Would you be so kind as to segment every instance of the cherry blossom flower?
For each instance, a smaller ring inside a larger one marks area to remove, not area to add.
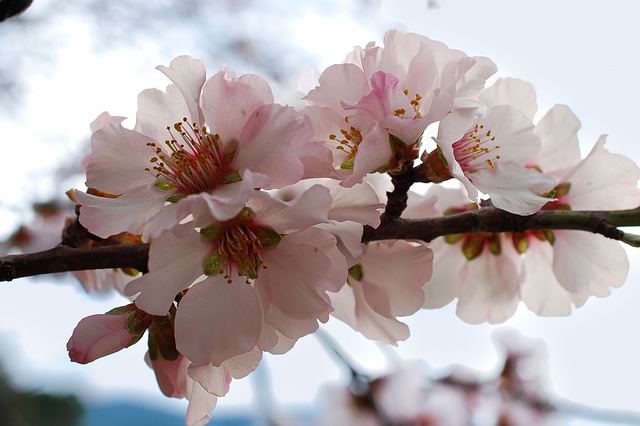
[[[319,321],[326,322],[332,309],[327,291],[337,292],[346,280],[347,265],[336,246],[335,236],[313,225],[326,221],[331,202],[329,191],[321,186],[313,186],[298,197],[288,202],[281,201],[264,192],[255,192],[238,216],[227,221],[217,221],[208,204],[201,198],[194,199],[190,206],[194,220],[174,227],[166,231],[152,241],[150,250],[149,273],[131,282],[124,291],[129,295],[138,294],[135,300],[136,306],[154,315],[165,315],[172,307],[177,294],[181,293],[175,320],[177,350],[198,366],[212,364],[217,367],[229,359],[258,347],[262,350],[278,350],[279,337],[295,340],[316,330]]]
[[[383,48],[370,44],[364,49],[358,47],[347,58],[346,63],[333,65],[325,70],[319,77],[319,85],[304,98],[312,104],[304,112],[312,121],[316,136],[334,148],[334,165],[336,169],[332,177],[341,179],[344,186],[352,186],[370,172],[394,170],[404,162],[416,159],[421,136],[428,125],[444,118],[454,109],[474,110],[483,106],[476,98],[486,79],[495,72],[495,65],[487,58],[470,58],[460,51],[449,49],[446,45],[415,34],[405,34],[392,30],[385,35]]]
[[[412,315],[423,306],[425,296],[422,287],[431,276],[433,255],[426,243],[410,242],[402,240],[373,241],[366,246],[366,251],[349,270],[348,284],[331,298],[335,310],[332,315],[345,322],[368,338],[384,343],[397,344],[397,340],[406,340],[409,336],[409,328],[396,317]]]
[[[528,308],[540,315],[567,315],[571,313],[571,306],[581,307],[590,296],[605,297],[610,295],[610,288],[622,286],[626,278],[629,266],[626,254],[620,243],[597,234],[567,230],[555,230],[542,234],[528,231],[518,237],[526,250],[525,267],[522,289],[523,298]],[[587,157],[582,160],[575,153],[579,152],[575,133],[567,132],[564,127],[577,130],[579,122],[566,106],[555,106],[544,119],[557,124],[562,123],[555,132],[549,131],[543,139],[547,153],[560,148],[568,154],[559,159],[550,155],[540,157],[534,164],[546,173],[563,174],[556,188],[557,201],[549,203],[544,209],[579,210],[621,210],[640,206],[640,191],[637,186],[640,175],[640,168],[627,157],[609,152],[604,146],[607,137],[601,136]]]
[[[520,300],[536,314],[546,316],[569,315],[573,306],[581,307],[590,296],[605,297],[610,294],[610,288],[622,285],[628,273],[628,259],[619,242],[589,232],[565,230],[542,230],[507,234],[477,233],[448,236],[434,240],[430,246],[434,252],[434,274],[425,287],[427,309],[441,307],[458,298],[456,314],[464,320],[471,323],[504,321],[514,313]],[[544,147],[539,158],[531,163],[534,167],[558,179],[553,200],[548,200],[542,210],[611,210],[636,208],[640,203],[640,191],[637,186],[640,175],[640,170],[634,162],[624,156],[611,153],[604,148],[605,136],[601,137],[585,160],[580,159],[576,133],[580,126],[579,121],[566,106],[556,105],[540,121],[537,128]],[[435,216],[478,208],[465,203],[465,193],[433,185],[427,193],[427,200],[414,194],[410,198],[410,205],[405,212],[405,217]],[[562,153],[559,159],[553,152]]]
[[[463,320],[470,323],[479,323],[483,322],[498,323],[503,322],[514,314],[520,300],[519,286],[521,270],[521,261],[520,256],[507,237],[497,234],[479,233],[448,236],[434,240],[429,244],[434,253],[433,266],[433,274],[428,282],[424,285],[425,299],[424,307],[430,309],[443,307],[457,298],[456,313]],[[414,193],[409,193],[409,205],[402,216],[409,218],[434,217],[478,208],[475,203],[470,204],[465,191],[461,189],[445,188],[440,185],[431,186],[424,197]]]
[[[185,198],[200,197],[208,203],[214,216],[220,220],[227,220],[238,214],[255,188],[275,188],[296,182],[303,176],[303,164],[297,154],[304,148],[304,141],[300,139],[303,123],[292,108],[274,104],[270,87],[266,81],[255,75],[233,75],[226,67],[207,80],[203,63],[187,56],[174,58],[169,67],[157,67],[174,82],[164,92],[151,88],[140,93],[136,125],[132,131],[120,125],[121,119],[102,116],[95,122],[91,153],[87,167],[87,186],[106,194],[98,196],[77,192],[82,224],[95,234],[104,237],[124,231],[152,237],[190,214],[179,202]]]
[[[467,122],[466,112],[455,111],[440,121],[436,142],[438,149],[422,159],[427,162],[442,161],[449,172],[465,186],[471,200],[476,201],[480,191],[490,196],[493,204],[497,207],[515,214],[528,215],[536,212],[550,200],[544,196],[555,186],[555,181],[536,170],[525,166],[534,159],[540,150],[541,142],[534,130],[533,115],[537,109],[534,88],[529,84],[517,79],[501,79],[481,92],[480,98],[487,106],[486,113],[477,116],[471,126],[466,127],[462,124]]]

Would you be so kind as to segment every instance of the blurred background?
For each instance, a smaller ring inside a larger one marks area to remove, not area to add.
[[[609,133],[607,148],[640,162],[638,134],[640,87],[637,81],[640,3],[620,0],[579,2],[488,0],[325,0],[321,2],[276,0],[171,0],[106,2],[101,0],[36,0],[22,15],[0,22],[0,236],[6,252],[43,250],[58,243],[64,219],[73,209],[64,194],[70,188],[84,188],[81,160],[89,151],[89,123],[102,111],[131,118],[124,125],[133,127],[138,93],[148,87],[164,88],[169,80],[153,68],[185,53],[204,60],[210,76],[224,63],[236,72],[261,74],[271,83],[278,103],[300,105],[300,94],[294,89],[298,73],[312,66],[320,70],[343,59],[353,47],[374,40],[380,44],[385,31],[390,28],[420,33],[471,55],[488,56],[498,65],[498,76],[513,76],[532,82],[537,90],[540,115],[556,103],[568,104],[583,122],[580,138],[585,155],[601,133]],[[632,267],[626,284],[606,299],[592,299],[568,318],[539,318],[523,309],[503,326],[469,325],[456,318],[453,305],[434,311],[422,311],[407,319],[413,335],[396,348],[381,348],[334,319],[322,328],[337,344],[328,345],[313,335],[300,340],[293,350],[282,356],[267,356],[253,375],[233,383],[230,393],[217,404],[213,425],[275,424],[318,424],[327,411],[325,403],[351,382],[350,370],[331,350],[337,347],[361,373],[383,375],[412,359],[422,360],[431,379],[443,378],[463,364],[475,379],[502,377],[505,370],[504,351],[493,343],[492,333],[508,326],[546,347],[545,370],[556,396],[583,405],[566,405],[571,413],[549,420],[553,424],[640,424],[628,411],[640,411],[640,343],[638,337],[640,290],[640,251],[627,250]],[[144,363],[144,342],[86,366],[70,363],[65,345],[79,319],[127,303],[115,294],[87,294],[72,275],[34,277],[0,284],[0,360],[4,371],[0,390],[0,425],[182,425],[187,401],[164,398],[158,389],[152,372]],[[597,411],[604,416],[589,415],[594,407],[618,412]],[[471,424],[492,422],[478,415]],[[46,412],[44,420],[24,413]],[[61,423],[55,423],[53,412],[60,412]]]

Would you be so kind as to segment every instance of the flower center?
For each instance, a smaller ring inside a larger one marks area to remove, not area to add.
[[[495,169],[495,161],[501,158],[497,155],[494,151],[498,150],[500,146],[495,144],[496,137],[491,134],[491,130],[485,130],[484,125],[476,123],[472,129],[466,132],[463,138],[453,144],[454,156],[465,174],[469,173],[473,173],[483,169]]]
[[[413,112],[413,117],[410,119],[418,119],[422,117],[422,116],[419,110],[420,104],[421,99],[422,101],[422,96],[416,93],[414,99],[411,99],[409,103]],[[394,111],[394,115],[401,118],[405,118],[407,112],[406,108],[399,108]],[[409,92],[407,88],[403,90],[404,95],[408,97]]]
[[[354,160],[357,154],[359,145],[362,141],[363,138],[360,130],[350,125],[348,130],[344,129],[340,129],[341,136],[337,136],[336,134],[329,134],[329,140],[340,142],[335,148],[342,151],[347,154],[347,159],[339,166],[344,169],[353,169]],[[345,122],[349,125],[348,117],[345,117]]]
[[[259,269],[267,269],[261,254],[263,249],[277,245],[283,237],[271,228],[253,223],[254,212],[246,206],[237,217],[227,222],[214,224],[200,230],[202,236],[213,243],[213,251],[205,265],[204,271],[205,275],[212,275],[217,273],[224,274],[224,277],[229,284],[233,283],[232,277],[234,272],[239,276],[244,276],[247,284],[251,284],[251,280],[259,279]]]
[[[240,175],[228,166],[235,154],[237,147],[237,141],[232,141],[223,145],[218,134],[210,134],[205,126],[201,128],[195,123],[189,123],[186,117],[182,121],[174,123],[173,130],[168,125],[167,130],[171,138],[164,141],[167,149],[163,149],[154,142],[146,143],[156,154],[149,160],[154,166],[145,169],[156,176],[158,180],[155,185],[162,189],[173,191],[182,196],[202,192],[212,191],[221,184],[232,183],[240,180]]]

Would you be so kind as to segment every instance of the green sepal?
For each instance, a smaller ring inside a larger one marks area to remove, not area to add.
[[[270,247],[275,246],[281,242],[283,236],[271,228],[267,227],[260,227],[255,230],[258,238],[263,247]]]
[[[239,220],[244,222],[249,221],[255,217],[255,214],[252,209],[248,207],[244,207],[236,217],[235,219]]]
[[[348,269],[348,272],[349,276],[350,276],[358,281],[362,281],[363,277],[363,272],[361,264],[357,264]]]
[[[511,236],[514,247],[519,254],[525,254],[529,247],[529,238],[527,234],[523,233],[512,233]]]
[[[204,270],[204,274],[208,276],[219,273],[221,269],[221,257],[219,251],[215,250],[205,263]]]
[[[553,246],[555,242],[555,236],[552,230],[543,230],[544,233],[548,242]]]
[[[148,340],[149,354],[151,360],[155,361],[159,355],[166,360],[173,361],[178,359],[179,353],[176,348],[175,340],[174,325],[172,320],[167,316],[154,316],[153,321],[149,329],[149,336]]]
[[[465,234],[460,233],[458,234],[449,234],[444,236],[444,241],[449,244],[455,244],[463,238]]]
[[[445,168],[448,168],[449,166],[448,162],[443,153],[440,147],[437,147],[437,155],[439,160],[441,161]]]
[[[462,249],[463,254],[467,260],[472,260],[476,258],[481,255],[484,247],[484,238],[472,235],[463,242]]]
[[[559,198],[560,197],[566,196],[570,191],[571,187],[571,183],[570,182],[566,182],[559,185],[554,188],[556,192],[555,196]]]
[[[154,183],[154,187],[155,186],[164,191],[173,191],[178,189],[166,183],[161,181],[158,181]]]
[[[491,253],[496,256],[501,254],[501,242],[499,234],[493,234],[493,235],[487,238],[487,245]]]
[[[238,170],[233,170],[224,176],[223,181],[224,184],[230,184],[238,182],[242,180],[242,178]]]
[[[153,316],[137,308],[134,303],[112,309],[105,314],[110,315],[127,315],[126,324],[127,329],[131,335],[131,339],[126,347],[128,347],[136,343],[150,326],[153,318]]]
[[[343,169],[345,169],[352,170],[354,166],[354,158],[352,157],[348,157],[344,162],[340,164],[340,168]]]
[[[167,198],[166,201],[172,203],[176,203],[180,201],[182,199],[186,197],[186,194],[183,194],[179,193]]]
[[[234,158],[237,152],[239,144],[239,141],[236,139],[231,139],[225,144],[223,157],[226,164],[229,164]]]
[[[221,236],[224,229],[224,225],[220,223],[217,223],[200,229],[200,233],[206,240],[210,241],[214,241],[218,240]]]

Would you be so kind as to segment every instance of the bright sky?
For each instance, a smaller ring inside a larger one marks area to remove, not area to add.
[[[500,76],[513,76],[532,82],[537,88],[540,112],[557,103],[568,104],[582,121],[581,144],[588,150],[601,133],[609,133],[608,148],[640,162],[637,140],[637,102],[640,90],[637,80],[640,4],[632,1],[583,1],[579,2],[490,0],[439,0],[439,9],[428,9],[426,0],[382,0],[381,20],[401,30],[417,32],[473,55],[489,56],[498,66]],[[81,141],[88,136],[88,125],[101,110],[134,118],[137,93],[147,87],[163,88],[168,82],[153,66],[168,63],[173,54],[190,52],[154,52],[124,61],[116,55],[91,58],[82,24],[64,26],[76,35],[59,68],[34,82],[33,100],[24,122],[3,123],[20,143],[3,147],[11,158],[28,158],[17,171],[8,164],[0,170],[2,181],[17,183],[3,186],[3,200],[21,200],[27,192],[45,195],[83,182],[38,182],[35,178],[66,159],[67,150],[82,152]],[[87,366],[69,363],[65,345],[78,319],[126,303],[117,297],[88,298],[77,286],[41,279],[3,283],[0,292],[5,303],[0,318],[0,334],[8,343],[0,352],[15,380],[23,385],[78,392],[90,400],[131,396],[183,411],[185,403],[166,399],[158,392],[152,372],[143,364],[144,345],[138,345]],[[558,395],[586,404],[607,408],[640,409],[640,345],[637,338],[640,295],[640,251],[630,251],[631,271],[626,284],[606,299],[592,300],[568,318],[542,319],[522,310],[505,325],[519,328],[523,334],[544,339],[550,353],[551,374]],[[489,336],[496,326],[470,326],[457,319],[452,306],[436,311],[423,311],[409,319],[413,336],[397,348],[400,356],[424,358],[436,368],[459,362],[486,371],[498,360]],[[306,337],[287,355],[266,359],[276,395],[284,402],[311,402],[323,381],[340,377],[340,371],[313,337]],[[344,17],[319,17],[309,14],[298,18],[283,34],[317,54],[322,67],[341,60],[352,47],[383,38],[379,22],[351,21]],[[331,321],[327,328],[353,358],[372,370],[382,367],[386,360],[379,349],[336,321]],[[252,378],[234,382],[230,394],[218,404],[220,408],[249,401]],[[64,136],[65,145],[42,138],[47,133]],[[15,216],[2,214],[3,223],[11,223]],[[220,64],[207,64],[211,72]]]

